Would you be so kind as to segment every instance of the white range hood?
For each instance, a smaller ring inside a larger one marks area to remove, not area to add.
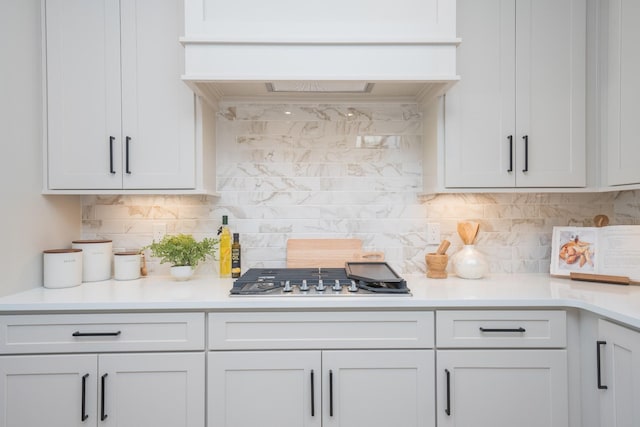
[[[185,0],[185,35],[181,40],[185,50],[185,72],[182,78],[197,93],[213,103],[234,98],[348,99],[353,100],[405,99],[424,100],[441,94],[459,79],[456,73],[456,48],[460,41],[455,36],[455,0],[396,0],[392,3],[384,0],[325,0],[309,10],[308,2],[284,0],[238,0],[231,2],[224,0]]]

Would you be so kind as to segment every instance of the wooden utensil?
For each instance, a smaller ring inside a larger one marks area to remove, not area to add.
[[[465,245],[472,245],[476,237],[479,230],[479,223],[473,222],[459,222],[457,226],[457,230],[459,235],[461,239]]]
[[[141,256],[141,260],[140,275],[144,277],[145,276],[147,276],[148,272],[146,262],[146,258],[144,252],[140,254]]]
[[[443,240],[436,251],[436,254],[439,255],[444,255],[448,249],[450,245],[450,243],[447,239]]]
[[[594,218],[594,223],[596,227],[603,227],[608,225],[609,224],[609,220],[608,216],[600,214],[601,215],[596,215]]]
[[[287,243],[287,268],[302,268],[309,267],[316,268],[320,267],[331,268],[343,268],[346,261],[384,261],[384,252],[368,252],[362,250],[362,241],[359,239],[289,239]]]

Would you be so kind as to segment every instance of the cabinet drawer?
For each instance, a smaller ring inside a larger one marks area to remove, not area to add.
[[[0,354],[86,352],[127,351],[204,350],[204,313],[158,313],[114,314],[30,315],[22,315],[0,316]]]
[[[432,348],[434,343],[434,317],[433,312],[406,311],[408,312],[333,312],[303,313],[281,312],[246,313],[210,313],[208,319],[209,327],[208,331],[209,345],[211,349],[307,349],[316,348],[329,349],[352,348]]]
[[[436,334],[437,348],[561,348],[566,346],[566,313],[560,310],[546,311],[517,311],[495,310],[471,311],[438,311],[436,315],[437,330]]]

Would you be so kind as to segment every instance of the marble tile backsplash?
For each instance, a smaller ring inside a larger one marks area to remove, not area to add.
[[[83,238],[111,238],[116,248],[138,248],[151,242],[154,224],[165,223],[168,233],[192,233],[198,238],[215,236],[223,215],[229,215],[230,228],[241,235],[243,269],[259,266],[282,267],[286,261],[286,241],[290,238],[360,238],[365,250],[383,251],[391,265],[402,273],[425,272],[424,255],[436,248],[426,244],[426,227],[431,221],[441,224],[442,237],[452,241],[451,255],[462,245],[455,228],[459,220],[473,220],[481,223],[477,246],[489,258],[492,272],[547,272],[549,267],[551,231],[554,225],[591,225],[595,214],[605,214],[618,223],[640,223],[640,193],[513,193],[420,195],[422,187],[422,117],[414,104],[236,104],[222,105],[217,118],[217,178],[219,198],[200,196],[84,196],[82,200]],[[216,263],[207,263],[200,271],[216,271]],[[167,266],[156,266],[154,272],[165,273]]]

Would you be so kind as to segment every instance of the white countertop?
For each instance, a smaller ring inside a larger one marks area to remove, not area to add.
[[[533,308],[568,307],[584,309],[640,329],[640,286],[627,286],[591,283],[552,278],[545,274],[523,274],[519,275],[495,275],[479,280],[468,280],[452,277],[445,279],[429,279],[421,275],[404,275],[413,296],[364,296],[352,295],[333,297],[315,297],[293,296],[263,297],[229,296],[232,279],[222,279],[212,276],[196,276],[188,282],[178,282],[166,276],[153,276],[131,281],[109,281],[86,283],[76,287],[63,289],[48,289],[41,287],[0,298],[0,314],[35,312],[49,312],[135,310],[269,310],[277,309],[304,310],[361,309],[427,309],[450,308]]]

